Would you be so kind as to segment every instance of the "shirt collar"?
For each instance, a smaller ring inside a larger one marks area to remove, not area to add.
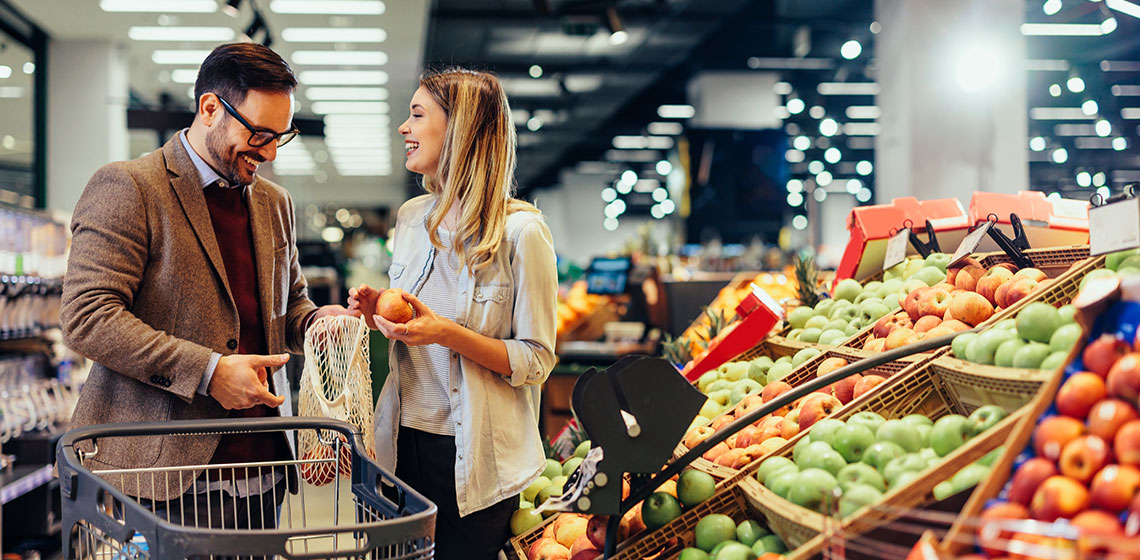
[[[241,185],[231,185],[228,181],[224,179],[208,164],[201,158],[188,142],[187,135],[187,129],[183,129],[179,134],[179,138],[184,148],[188,154],[196,169],[200,178],[202,189],[215,184],[223,188],[228,188]]]

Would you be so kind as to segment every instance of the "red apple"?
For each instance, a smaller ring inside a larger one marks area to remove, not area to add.
[[[1009,289],[1013,282],[1012,278],[999,285],[994,294],[994,302],[997,308],[1003,308],[1008,307],[1007,295]]]
[[[1053,460],[1059,459],[1063,449],[1068,443],[1085,433],[1085,428],[1084,424],[1073,418],[1065,416],[1050,416],[1041,421],[1035,429],[1033,436],[1035,452],[1038,456]]]
[[[946,335],[952,334],[956,332],[950,327],[940,323],[940,325],[929,330],[924,333],[927,338],[933,338]]]
[[[1030,267],[1018,270],[1014,274],[1015,277],[1027,277],[1039,282],[1045,281],[1047,279],[1047,275],[1039,269]]]
[[[951,328],[955,332],[960,332],[971,329],[971,326],[959,320],[955,319],[945,319],[940,326],[945,326]]]
[[[912,335],[916,334],[914,330],[906,327],[901,327],[896,329],[885,339],[884,348],[887,350],[892,350],[906,345],[908,340]]]
[[[908,317],[911,321],[917,321],[921,316],[919,312],[918,300],[923,292],[929,289],[929,288],[920,287],[910,292],[903,298],[902,305],[903,310],[907,313]]]
[[[764,403],[767,403],[772,401],[779,396],[793,389],[792,386],[786,382],[782,381],[775,381],[765,386],[761,392],[761,397]]]
[[[583,549],[573,554],[569,558],[569,560],[594,560],[602,555],[601,549],[592,547]]]
[[[1064,476],[1053,476],[1043,482],[1035,493],[1030,505],[1029,510],[1035,520],[1051,522],[1059,518],[1069,519],[1088,508],[1089,496],[1088,491],[1084,485],[1077,481]]]
[[[869,340],[864,349],[874,352],[879,353],[885,351],[886,338],[879,338],[877,339]]]
[[[1136,465],[1140,465],[1140,420],[1132,420],[1127,422],[1119,428],[1113,440],[1113,449],[1120,464]]]
[[[1119,543],[1115,540],[1124,538],[1124,528],[1116,515],[1105,511],[1093,510],[1088,510],[1078,514],[1069,521],[1070,525],[1080,530],[1080,535],[1077,541],[1077,546],[1082,558],[1104,558],[1103,554],[1108,550],[1111,543]]]
[[[874,337],[885,338],[895,329],[901,327],[911,327],[913,323],[905,311],[904,311],[884,316],[877,321],[872,331]]]
[[[735,414],[737,418],[742,417],[760,407],[764,404],[762,393],[755,393],[745,397],[738,404],[735,410]]]
[[[754,425],[750,425],[744,427],[736,433],[735,447],[746,447],[754,443],[758,443],[763,440],[758,438],[762,432],[758,426]]]
[[[711,462],[716,462],[719,457],[727,452],[731,451],[731,447],[724,441],[720,441],[702,455],[702,458]]]
[[[980,515],[977,532],[977,542],[984,552],[992,558],[1003,556],[1006,544],[1013,532],[1004,528],[1004,521],[1025,519],[1029,518],[1029,512],[1024,505],[1010,502],[1003,502],[989,507]]]
[[[877,385],[886,381],[886,378],[878,375],[865,375],[857,382],[853,390],[853,399],[857,399]]]
[[[1080,436],[1066,444],[1063,449],[1059,461],[1059,467],[1062,474],[1086,484],[1108,463],[1112,452],[1107,442],[1097,436],[1085,435]]]
[[[327,461],[333,458],[334,452],[331,446],[321,444],[306,452],[302,458],[303,461],[321,461],[319,462],[302,462],[300,469],[303,479],[310,484],[316,486],[323,486],[332,482],[337,475],[337,466]]]
[[[1039,283],[1037,280],[1026,276],[1019,277],[1015,276],[1006,283],[1009,287],[1005,294],[1005,307],[1012,305],[1032,292],[1036,289]]]
[[[974,266],[981,267],[981,263],[972,257],[965,257],[953,267],[948,267],[947,272],[947,277],[946,282],[951,283],[955,283],[957,274],[963,269],[970,266]]]
[[[1099,471],[1092,480],[1090,494],[1091,503],[1095,507],[1109,511],[1118,512],[1126,508],[1140,489],[1140,469],[1131,465],[1108,465]]]
[[[1111,334],[1103,334],[1094,340],[1090,341],[1083,351],[1082,358],[1085,370],[1095,373],[1105,378],[1113,365],[1123,356],[1130,351],[1129,345],[1123,340]]]
[[[992,304],[996,305],[996,292],[999,287],[1013,276],[1013,272],[1003,267],[993,267],[985,275],[978,279],[976,289],[977,293],[985,298]]]
[[[1135,402],[1140,394],[1140,353],[1134,353],[1130,352],[1121,357],[1110,369],[1106,378],[1106,385],[1108,394],[1122,399],[1128,402]]]
[[[805,430],[820,420],[826,417],[843,405],[836,397],[831,395],[817,394],[812,394],[805,398],[799,409],[800,410],[799,423],[799,430]]]
[[[1027,507],[1029,505],[1034,494],[1043,481],[1058,474],[1053,461],[1040,457],[1034,457],[1024,462],[1017,470],[1010,481],[1009,500]]]
[[[587,526],[587,536],[594,547],[600,549],[604,548],[606,528],[609,520],[609,516],[599,515],[592,515]]]
[[[920,317],[933,315],[941,319],[949,307],[951,297],[949,292],[943,289],[937,288],[928,288],[921,291],[917,301],[918,310]]]
[[[707,425],[697,427],[689,431],[682,440],[682,444],[689,449],[693,448],[715,433],[714,429]]]
[[[950,303],[950,311],[956,320],[975,327],[992,316],[994,312],[993,306],[987,299],[976,293],[969,292],[954,295]]]
[[[920,318],[918,321],[914,323],[913,330],[919,333],[925,333],[938,326],[942,323],[942,319],[940,316],[932,315],[928,315]]]
[[[821,377],[841,368],[848,365],[848,361],[846,359],[838,357],[830,357],[822,361],[817,367],[816,376]]]
[[[1086,372],[1079,372],[1070,376],[1059,389],[1055,401],[1058,411],[1062,414],[1081,420],[1085,420],[1091,408],[1106,397],[1106,387],[1104,379],[1097,374]]]
[[[570,559],[573,560],[580,557],[589,560],[591,560],[600,553],[586,534],[581,534],[573,541],[570,547]],[[581,554],[588,551],[593,553],[588,555]]]
[[[1090,434],[1099,436],[1106,441],[1113,441],[1119,428],[1130,421],[1138,418],[1136,410],[1126,402],[1118,399],[1108,398],[1096,403],[1089,412],[1086,423]]]
[[[836,397],[842,404],[846,404],[850,402],[854,399],[854,390],[858,382],[862,379],[862,375],[858,374],[854,374],[832,384],[833,392]]]
[[[954,284],[957,289],[968,291],[974,291],[978,280],[985,275],[986,270],[980,266],[976,265],[970,265],[961,269],[955,276]]]
[[[786,439],[790,439],[800,432],[799,425],[800,409],[798,408],[793,409],[783,416],[783,420],[780,425],[780,436]]]

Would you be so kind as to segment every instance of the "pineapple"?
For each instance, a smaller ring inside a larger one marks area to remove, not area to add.
[[[804,257],[797,255],[794,260],[795,271],[795,275],[797,282],[797,295],[801,304],[809,307],[813,307],[819,302],[819,296],[816,290],[818,278],[818,270],[815,265],[814,258],[810,256]]]
[[[664,357],[672,363],[677,364],[686,364],[691,358],[690,343],[686,337],[682,336],[675,339],[667,334],[663,345],[664,353]]]

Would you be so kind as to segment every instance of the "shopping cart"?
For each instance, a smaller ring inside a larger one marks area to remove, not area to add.
[[[62,533],[65,558],[112,560],[278,557],[293,559],[355,558],[416,560],[433,558],[436,506],[367,457],[360,431],[348,423],[317,418],[290,417],[233,420],[227,419],[90,426],[65,433],[56,451],[62,498]],[[177,467],[91,470],[88,466],[98,454],[98,444],[116,438],[156,435],[199,438],[209,434],[256,433],[287,433],[311,429],[334,450],[330,457],[221,465],[190,465]],[[134,497],[130,494],[160,496],[159,488],[179,488],[185,480],[209,499],[187,499],[185,493],[165,501]],[[275,501],[241,510],[232,496],[265,482],[273,489],[255,495]],[[319,487],[300,481],[329,470],[351,477],[350,488],[335,474],[327,476],[328,485]],[[339,496],[351,490],[352,504],[341,507]],[[214,510],[201,515],[195,504]],[[258,528],[274,525],[274,513],[280,518],[275,529]]]

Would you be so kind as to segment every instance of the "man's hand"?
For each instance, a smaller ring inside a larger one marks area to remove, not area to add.
[[[359,310],[345,307],[341,305],[324,305],[326,306],[319,307],[312,317],[312,322],[314,322],[322,317],[346,315],[356,317],[360,317],[361,313]]]
[[[284,403],[286,397],[273,395],[268,389],[266,368],[276,369],[284,365],[289,359],[289,355],[285,354],[269,356],[236,354],[220,357],[207,389],[208,394],[213,397],[226,409],[248,409],[262,403],[270,407],[277,407]]]
[[[348,310],[357,312],[361,314],[365,320],[367,325],[372,329],[380,329],[374,318],[376,312],[377,302],[383,291],[371,287],[366,284],[363,284],[358,287],[349,289]]]

